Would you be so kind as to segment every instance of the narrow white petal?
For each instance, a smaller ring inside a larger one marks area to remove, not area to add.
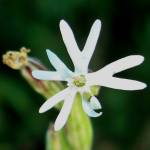
[[[107,65],[100,70],[101,71],[99,72],[104,71],[107,73],[109,73],[109,72],[113,75],[116,73],[118,73],[122,71],[126,70],[130,68],[132,68],[139,65],[144,61],[144,57],[140,55],[130,55],[132,56],[128,56],[113,62]]]
[[[65,81],[65,79],[61,77],[59,73],[57,72],[45,71],[39,70],[35,70],[33,71],[32,72],[32,76],[37,79],[42,80],[52,80]]]
[[[71,73],[71,72],[67,67],[54,53],[48,49],[46,50],[49,60],[54,67],[61,75],[61,76],[65,78],[66,77],[67,78]]]
[[[61,101],[63,101],[66,96],[69,92],[69,88],[67,88],[63,90],[50,98],[40,107],[39,112],[39,113],[43,113],[55,106],[55,105]]]
[[[93,78],[88,78],[88,84],[91,85],[97,85],[111,88],[115,89],[126,90],[140,90],[146,88],[146,84],[135,80],[124,79],[115,77],[109,77],[107,76],[99,77],[98,76]]]
[[[73,33],[71,28],[70,27],[67,23],[66,21],[62,20],[60,22],[60,29],[62,36],[63,40],[65,44],[69,54],[72,54],[72,51],[74,53],[78,53],[79,55],[80,51],[77,44]]]
[[[90,103],[91,107],[95,110],[103,108],[102,107],[98,99],[94,96],[92,96],[90,100]]]
[[[103,112],[99,112],[99,113],[93,110],[97,110],[102,108],[100,103],[96,97],[94,96],[91,97],[90,102],[89,102],[85,99],[84,98],[82,95],[82,104],[83,110],[89,115],[87,116],[93,117],[97,117],[103,114],[101,113]]]
[[[61,129],[65,124],[68,118],[72,108],[73,103],[75,99],[76,92],[77,91],[73,90],[69,92],[64,101],[63,107],[62,108],[56,120],[54,125],[54,129],[57,131]]]
[[[146,84],[138,81],[126,79],[117,78],[115,77],[111,77],[113,78],[109,78],[111,79],[105,82],[104,81],[102,86],[103,86],[109,87],[114,89],[129,90],[140,90],[146,88]]]
[[[60,22],[60,29],[62,37],[66,47],[71,59],[72,59],[73,65],[74,63],[75,69],[79,70],[78,69],[78,66],[79,68],[81,62],[79,61],[81,56],[81,53],[76,42],[74,35],[71,29],[67,23],[66,21],[62,20]]]
[[[102,113],[102,112],[97,113],[97,111],[96,113],[92,107],[91,108],[90,102],[89,104],[86,100],[82,100],[82,103],[83,109],[87,114],[88,116],[93,117],[98,117],[103,114]]]
[[[86,66],[83,66],[87,68],[88,66],[94,51],[97,43],[98,38],[100,33],[101,27],[101,21],[97,19],[93,24],[88,37],[86,43],[82,52],[82,57],[84,61],[85,65]]]

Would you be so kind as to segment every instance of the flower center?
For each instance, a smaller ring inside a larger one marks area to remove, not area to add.
[[[73,84],[77,87],[81,87],[85,86],[86,82],[86,79],[84,75],[78,75],[80,76],[73,77]]]

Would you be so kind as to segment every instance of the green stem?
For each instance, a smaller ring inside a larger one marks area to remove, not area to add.
[[[81,101],[79,95],[78,95],[75,101],[72,111],[65,127],[59,131],[55,132],[53,129],[51,124],[50,127],[48,131],[47,132],[46,145],[46,150],[86,150],[91,150],[93,135],[92,129],[91,122],[88,116],[83,112],[82,107]]]

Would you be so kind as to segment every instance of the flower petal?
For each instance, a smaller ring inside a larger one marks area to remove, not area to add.
[[[54,53],[48,49],[46,50],[49,60],[56,70],[60,73],[63,78],[66,78],[72,73],[67,67]]]
[[[97,76],[89,77],[88,79],[88,83],[86,83],[90,86],[93,85],[97,85],[111,88],[115,89],[128,90],[140,90],[146,88],[146,84],[135,80],[124,79],[115,77],[109,77],[106,75],[106,76],[99,77],[101,76],[99,76],[95,77]]]
[[[113,75],[116,73],[118,73],[122,71],[126,70],[130,68],[132,68],[139,65],[144,61],[144,57],[140,55],[130,55],[132,56],[128,56],[113,62],[107,65],[100,70],[101,71],[99,72],[104,71],[107,73],[109,72],[110,73]]]
[[[32,71],[32,76],[37,79],[42,80],[53,80],[64,81],[66,80],[62,78],[58,72],[45,71],[39,70],[36,70]]]
[[[144,57],[139,55],[132,55],[118,60],[112,63],[107,65],[98,71],[93,73],[90,73],[86,75],[87,83],[87,85],[91,86],[92,85],[98,85],[112,88],[116,89],[127,90],[140,90],[146,88],[146,84],[138,81],[113,77],[112,76],[117,73],[125,70],[136,66],[141,64],[144,60]]]
[[[93,24],[88,37],[86,43],[82,52],[82,57],[84,61],[85,65],[84,67],[87,68],[88,66],[94,51],[97,43],[98,38],[100,33],[101,27],[101,21],[97,19]]]
[[[69,88],[67,88],[63,90],[50,98],[40,107],[39,112],[39,113],[43,113],[55,106],[56,104],[63,100],[64,100],[64,99],[69,92]]]
[[[87,100],[82,99],[82,105],[83,109],[87,114],[88,116],[93,117],[98,117],[103,114],[101,113],[103,112],[96,113],[98,112],[95,112],[93,108],[95,106],[93,106],[88,102],[87,101]]]
[[[72,59],[72,61],[75,67],[75,70],[78,70],[78,67],[80,67],[81,63],[80,61],[81,53],[76,42],[74,35],[71,29],[67,23],[66,21],[62,20],[60,22],[60,29],[62,37],[66,47],[71,59]]]
[[[73,90],[69,91],[69,92],[64,101],[63,107],[62,108],[56,120],[54,125],[54,129],[57,131],[61,129],[65,124],[68,118],[71,111],[74,100],[75,100],[76,90]]]
[[[146,84],[138,81],[126,79],[116,78],[117,77],[113,77],[111,78],[105,82],[104,80],[102,87],[103,86],[104,86],[115,89],[128,90],[132,90],[130,91],[135,90],[140,90],[146,88]]]
[[[96,97],[94,96],[92,96],[90,100],[90,103],[91,107],[95,110],[101,109],[102,107],[100,103]]]

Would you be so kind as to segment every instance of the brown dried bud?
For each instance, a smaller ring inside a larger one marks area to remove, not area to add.
[[[27,53],[31,52],[30,51],[30,49],[25,49],[27,48],[23,47],[20,49],[20,52],[16,51],[9,51],[5,54],[3,56],[3,63],[7,65],[13,69],[19,69],[25,66],[25,64],[26,66],[28,62]]]

